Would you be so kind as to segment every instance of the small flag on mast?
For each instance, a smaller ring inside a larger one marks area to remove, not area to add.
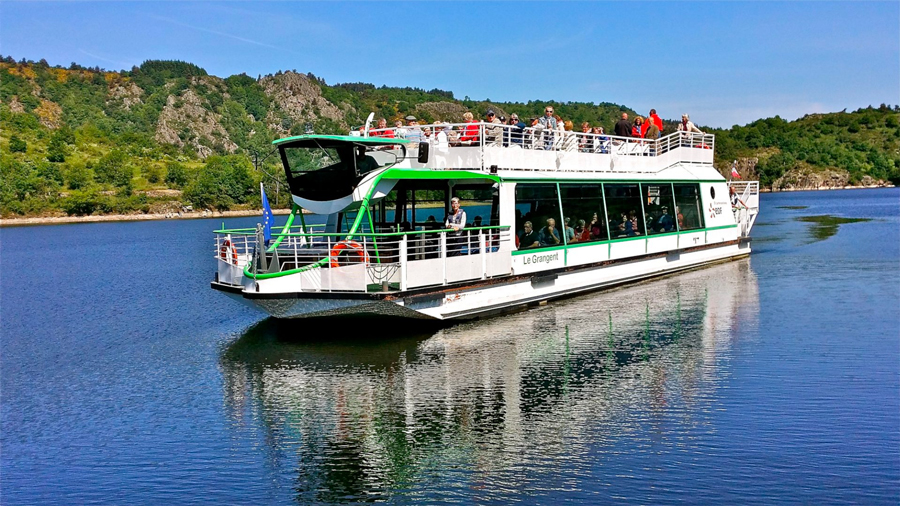
[[[732,165],[731,172],[732,178],[741,179],[742,179],[736,168],[736,160],[735,160]]]
[[[263,208],[263,213],[264,221],[263,225],[264,231],[264,237],[265,245],[268,246],[271,239],[271,228],[274,221],[274,216],[269,204],[262,181],[260,184],[261,194],[261,200]]]

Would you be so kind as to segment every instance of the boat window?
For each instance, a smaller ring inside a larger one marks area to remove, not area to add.
[[[333,167],[337,168],[343,166],[341,154],[336,148],[327,148],[317,147],[313,148],[305,147],[295,147],[291,148],[284,148],[284,158],[291,172],[295,175],[319,170],[325,168]],[[350,153],[348,148],[345,152]]]
[[[700,195],[699,184],[695,183],[677,183],[673,185],[674,190],[675,210],[676,222],[680,230],[692,230],[704,228],[704,223],[703,219],[704,215]]]
[[[494,199],[495,191],[491,186],[485,185],[479,185],[478,187],[472,186],[456,186],[453,190],[453,196],[458,197],[461,202],[461,207],[466,214],[467,227],[472,227],[498,225],[499,211],[495,212],[494,205]]]
[[[644,198],[644,210],[646,221],[646,227],[650,235],[654,234],[674,232],[677,230],[675,220],[675,205],[671,183],[642,183],[641,187]]]
[[[603,206],[603,192],[600,184],[560,184],[560,194],[562,202],[562,208],[564,219],[568,221],[567,226],[572,230],[565,229],[569,238],[566,242],[573,243],[608,240],[608,228]]]
[[[639,184],[603,184],[609,228],[612,238],[623,238],[645,234],[645,224],[642,214],[642,203]]]
[[[538,235],[537,240],[540,247],[549,247],[564,244],[564,229],[556,184],[537,184],[517,183],[516,188],[516,230],[520,245],[518,249],[525,249],[533,246],[534,242],[530,238],[523,244],[523,237],[528,235],[524,229],[525,222],[530,222],[532,226],[532,232]],[[548,230],[552,219],[553,230]]]

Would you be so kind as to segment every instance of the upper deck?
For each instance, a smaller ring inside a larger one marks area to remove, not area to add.
[[[527,127],[521,130],[513,125],[482,123],[436,124],[353,133],[362,137],[396,138],[408,141],[402,149],[405,153],[395,166],[407,168],[454,169],[488,171],[504,177],[539,177],[548,173],[558,178],[630,178],[641,179],[658,177],[679,178],[675,173],[659,174],[668,169],[681,173],[684,178],[722,179],[712,166],[716,138],[710,134],[676,132],[658,139],[648,139]]]

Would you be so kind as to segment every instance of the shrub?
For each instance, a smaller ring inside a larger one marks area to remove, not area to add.
[[[24,153],[27,149],[27,145],[26,141],[21,139],[15,135],[12,135],[10,139],[9,146],[9,151],[13,153],[18,152]]]
[[[167,164],[165,180],[166,184],[179,189],[183,188],[188,184],[189,178],[187,170],[182,164],[175,162],[171,162]]]

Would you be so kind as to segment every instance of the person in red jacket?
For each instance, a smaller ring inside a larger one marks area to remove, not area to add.
[[[380,118],[377,123],[377,127],[374,131],[370,131],[370,137],[375,137],[394,138],[395,136],[394,131],[387,128],[387,122],[385,118]]]
[[[660,132],[664,131],[663,130],[663,124],[661,118],[657,114],[656,109],[651,109],[648,116],[648,121],[652,121],[652,123],[656,125]]]
[[[474,115],[470,112],[466,112],[463,116],[467,124],[464,128],[460,140],[463,144],[471,145],[472,144],[478,143],[479,137],[479,130],[477,122],[474,119]]]
[[[642,117],[637,116],[634,121],[632,132],[632,137],[638,137],[643,138],[646,131],[646,125],[645,125]]]

